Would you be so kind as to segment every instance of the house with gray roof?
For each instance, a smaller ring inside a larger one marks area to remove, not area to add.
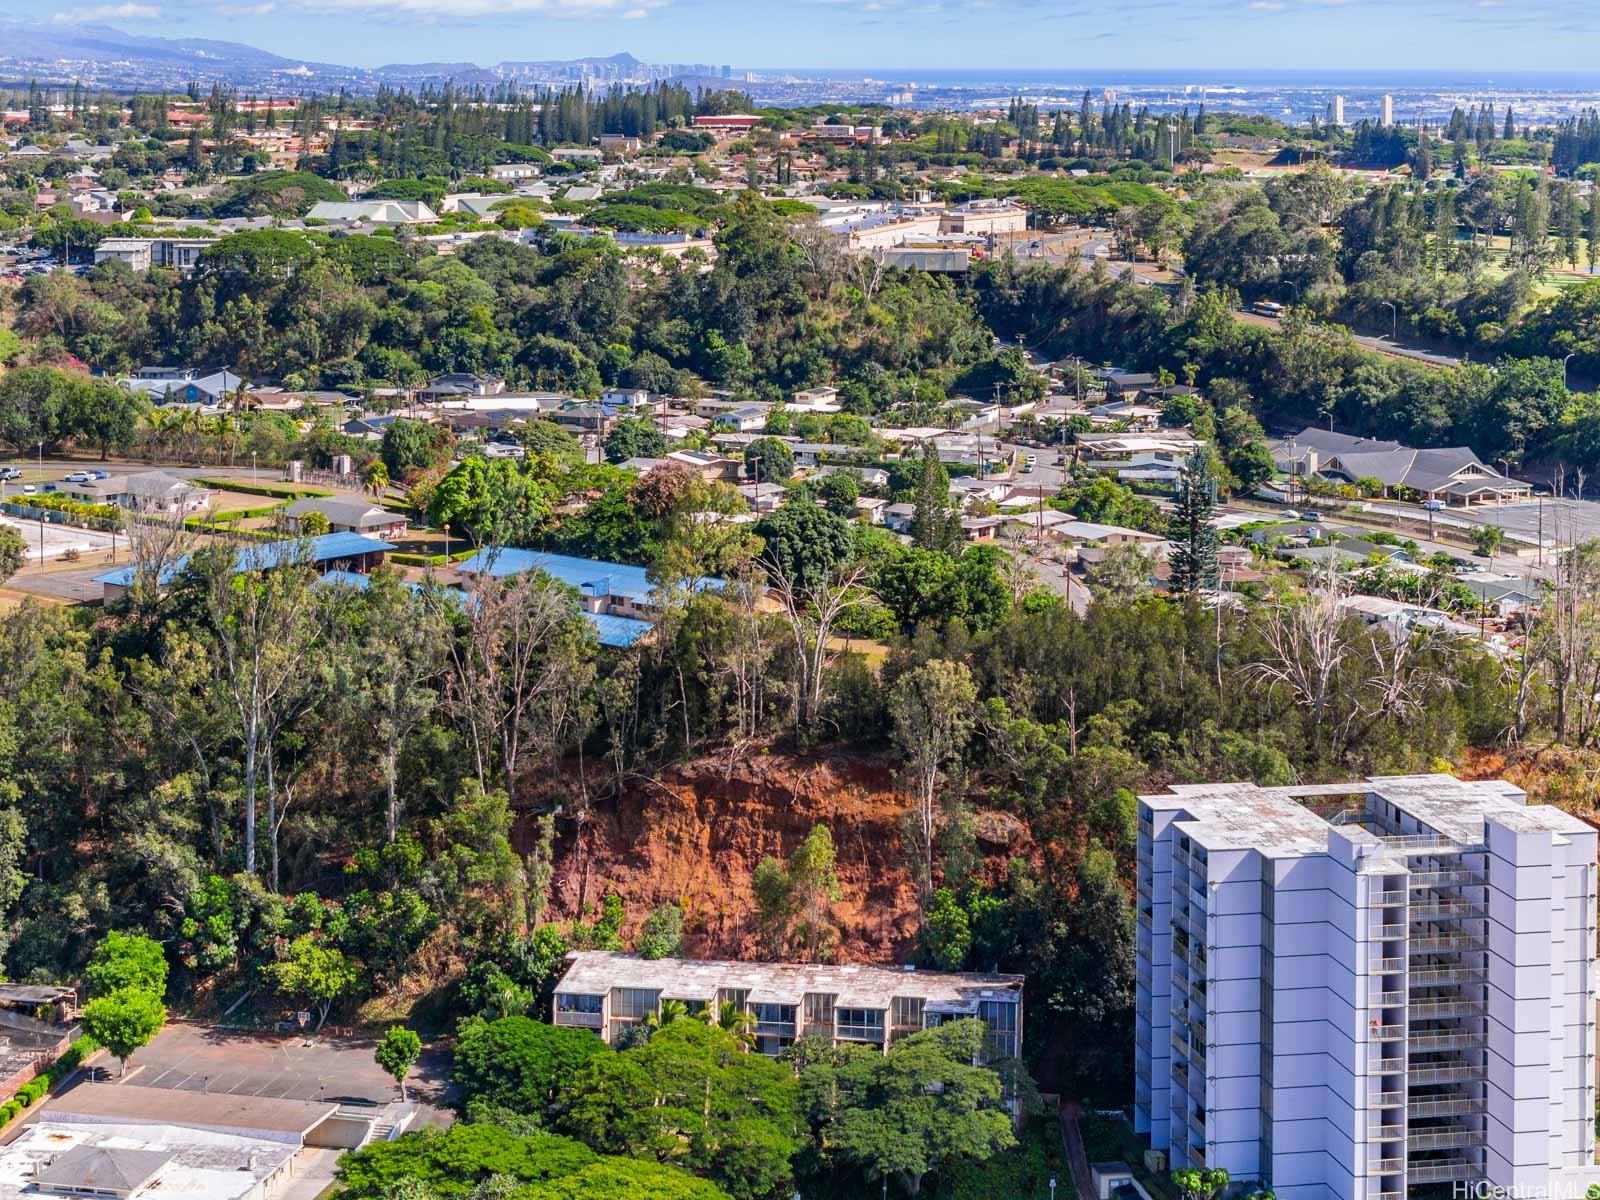
[[[329,533],[348,532],[385,538],[403,535],[408,527],[408,518],[360,497],[351,496],[308,497],[295,502],[283,511],[291,533],[302,534],[304,520],[313,513],[326,517]]]
[[[1299,476],[1317,475],[1343,483],[1353,483],[1360,479],[1376,479],[1386,491],[1401,489],[1418,494],[1424,499],[1465,506],[1484,502],[1523,499],[1532,494],[1530,485],[1501,474],[1482,462],[1469,447],[1417,449],[1392,441],[1360,437],[1309,427],[1273,446],[1274,461],[1280,470]]]

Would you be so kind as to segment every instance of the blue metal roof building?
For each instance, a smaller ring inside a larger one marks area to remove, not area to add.
[[[617,597],[641,604],[651,604],[655,589],[644,567],[522,549],[488,547],[459,565],[458,570],[463,575],[487,574],[497,579],[537,569],[574,588],[584,597]],[[694,584],[696,590],[722,590],[726,581],[712,577],[698,577]]]
[[[582,615],[593,627],[597,640],[601,645],[622,648],[634,645],[654,628],[646,621],[583,610]],[[370,587],[372,577],[355,572],[336,569],[324,572],[319,581],[324,584],[346,586],[362,591]],[[470,595],[459,588],[442,588],[442,593],[458,603],[471,604]],[[421,591],[422,585],[408,582],[406,586],[414,591]]]
[[[396,550],[395,544],[350,532],[337,532],[305,540],[291,539],[267,543],[252,543],[239,548],[234,570],[239,573],[271,569],[289,562],[304,562],[312,566],[342,561],[366,561],[368,557]],[[129,566],[93,577],[94,581],[112,588],[127,588],[132,584],[137,568]],[[164,586],[181,576],[188,565],[190,556],[186,554],[164,568],[159,582]],[[303,545],[305,558],[301,559]]]

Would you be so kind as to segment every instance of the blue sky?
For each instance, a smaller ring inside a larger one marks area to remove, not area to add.
[[[69,0],[0,0],[0,11],[64,22],[96,20],[156,35],[213,37],[245,42],[292,57],[369,66],[390,62],[564,58],[629,51],[649,61],[860,68],[1271,68],[1456,69],[1479,72],[1517,68],[1582,68],[1600,30],[1600,4],[1593,0],[944,0],[313,0],[118,0],[74,4]]]

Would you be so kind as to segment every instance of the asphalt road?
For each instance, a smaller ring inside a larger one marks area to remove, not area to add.
[[[1458,367],[1463,360],[1456,357],[1440,354],[1388,338],[1359,334],[1349,331],[1353,342],[1369,350],[1392,356],[1410,359],[1435,367]],[[1241,322],[1270,328],[1278,328],[1281,324],[1281,319],[1246,310],[1241,310],[1235,314]]]

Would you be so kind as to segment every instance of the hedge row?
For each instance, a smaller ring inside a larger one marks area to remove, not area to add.
[[[23,1111],[41,1099],[80,1066],[87,1057],[100,1047],[89,1036],[81,1036],[72,1043],[55,1062],[18,1090],[12,1098],[0,1105],[0,1126],[7,1124]]]
[[[120,521],[122,510],[114,505],[80,501],[58,493],[40,493],[8,496],[8,502],[35,508],[62,512],[74,516],[101,520]]]
[[[387,561],[394,564],[419,567],[442,566],[448,563],[465,561],[478,553],[477,549],[469,548],[464,550],[453,552],[447,556],[443,554],[427,555],[398,552],[388,555]]]
[[[286,483],[259,483],[213,478],[196,478],[195,483],[209,488],[247,494],[294,500],[308,497],[325,498],[334,494],[330,491],[305,485]]]

